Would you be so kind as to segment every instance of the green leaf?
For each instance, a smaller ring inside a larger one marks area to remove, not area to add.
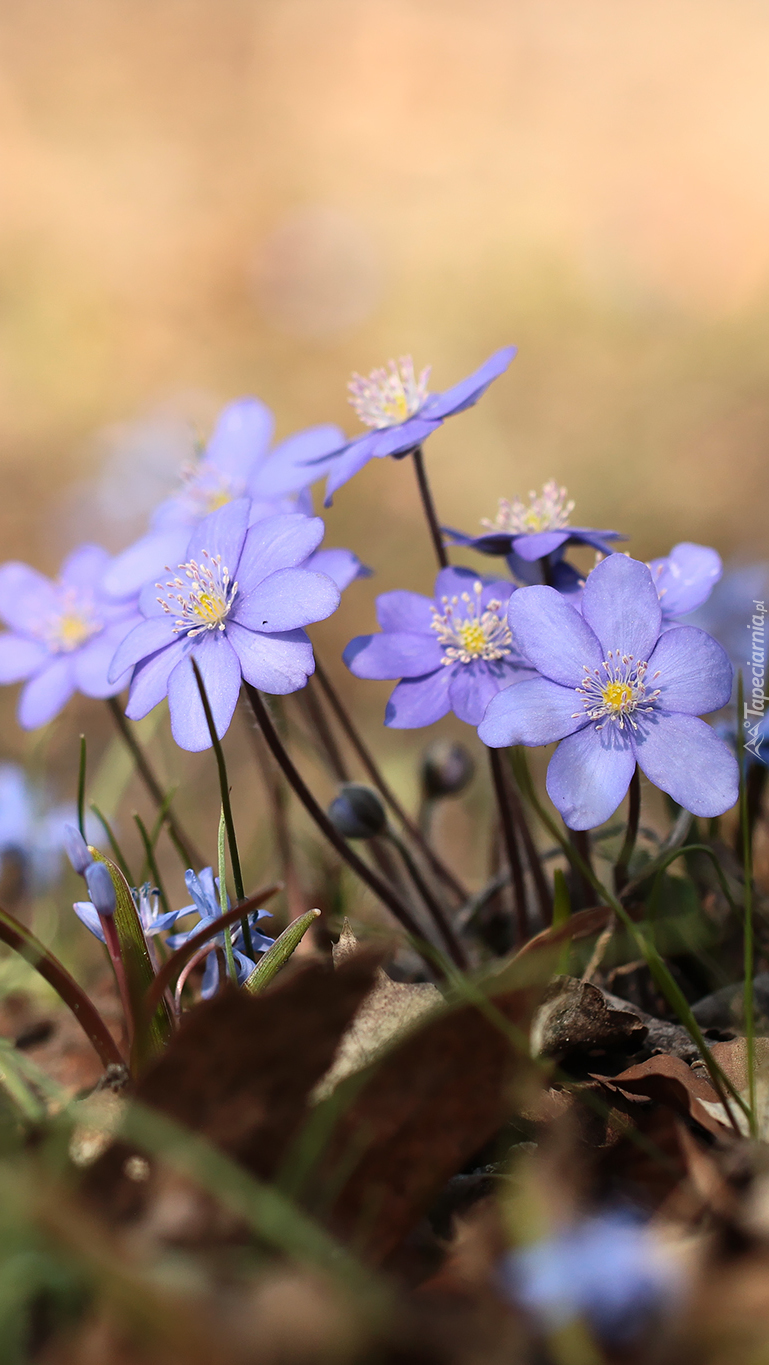
[[[252,993],[258,993],[264,989],[288,960],[305,934],[321,913],[319,909],[312,909],[291,922],[261,959],[244,984],[246,989]]]

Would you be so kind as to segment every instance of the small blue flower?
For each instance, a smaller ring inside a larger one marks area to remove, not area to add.
[[[516,347],[508,346],[497,351],[474,373],[442,393],[430,395],[428,391],[429,367],[416,375],[411,357],[402,357],[398,363],[391,359],[388,368],[375,369],[367,378],[355,373],[349,385],[351,403],[360,419],[371,431],[341,446],[330,463],[324,460],[321,472],[328,472],[325,505],[330,506],[334,494],[373,458],[402,457],[412,451],[450,416],[463,411],[476,403],[492,381],[505,371],[516,354]],[[320,460],[313,464],[320,469]]]
[[[713,548],[689,542],[682,542],[673,547],[668,556],[650,561],[649,565],[660,602],[664,621],[676,621],[703,605],[722,576],[723,568],[720,556]]]
[[[473,537],[445,527],[447,536],[455,543],[489,555],[506,556],[512,573],[528,585],[538,580],[531,576],[531,565],[540,560],[548,560],[552,568],[559,564],[568,544],[588,545],[604,554],[610,554],[615,547],[611,542],[627,538],[615,531],[571,526],[570,517],[575,502],[567,499],[566,489],[551,480],[544,484],[540,497],[532,489],[528,505],[518,499],[499,499],[499,509],[495,520],[483,519],[481,524],[487,528],[484,534]]]
[[[147,882],[139,888],[129,888],[145,935],[150,938],[171,928],[180,917],[189,913],[192,907],[186,907],[180,910],[161,913],[159,892]],[[77,915],[94,936],[104,943],[104,936],[98,913],[93,902],[76,902],[73,907]]]
[[[135,598],[118,603],[107,596],[102,583],[110,561],[106,551],[95,545],[83,545],[67,558],[55,583],[22,562],[8,562],[0,567],[0,618],[10,630],[0,635],[0,683],[26,682],[19,699],[18,718],[23,729],[33,729],[48,723],[59,713],[76,690],[92,698],[114,697],[128,682],[125,675],[108,678],[109,666],[118,644],[140,619]]]
[[[227,731],[236,705],[242,678],[261,690],[281,696],[304,687],[315,666],[312,647],[302,627],[330,616],[340,602],[339,590],[328,576],[302,567],[325,533],[322,520],[298,514],[275,515],[249,527],[250,500],[240,499],[228,503],[198,523],[186,548],[185,558],[166,581],[144,590],[139,603],[145,618],[120,645],[112,663],[111,676],[123,676],[134,667],[126,715],[139,720],[168,695],[172,732],[179,747],[196,752],[210,747],[211,740],[191,662],[194,657],[205,684],[219,738]]]
[[[558,1235],[508,1253],[500,1268],[501,1288],[507,1297],[533,1314],[548,1331],[556,1330],[579,1318],[585,1320],[603,1343],[618,1345],[630,1342],[677,1305],[685,1289],[684,1270],[651,1230],[623,1212],[613,1212],[589,1218],[561,1231]]]
[[[403,679],[394,690],[387,705],[385,724],[394,728],[415,728],[433,723],[452,710],[463,721],[477,726],[490,699],[519,679],[531,677],[534,670],[522,660],[514,644],[506,617],[506,606],[514,590],[512,583],[484,580],[467,568],[446,568],[437,575],[434,599],[403,590],[386,593],[377,598],[377,613],[382,633],[354,638],[344,651],[344,661],[356,677],[372,679]]]
[[[166,566],[181,562],[194,527],[213,511],[233,501],[246,497],[251,500],[250,524],[277,513],[300,512],[313,514],[309,486],[324,474],[323,457],[338,450],[345,437],[339,428],[329,424],[312,427],[288,437],[270,450],[274,419],[269,409],[256,398],[245,398],[229,404],[221,414],[203,456],[183,472],[180,489],[156,508],[149,533],[115,558],[105,578],[105,588],[113,597],[121,598],[141,590],[145,584],[158,578]],[[362,567],[349,551],[338,552],[354,559],[359,571]]]
[[[186,871],[185,879],[188,890],[193,898],[193,904],[178,912],[179,916],[197,912],[199,921],[194,928],[175,935],[167,941],[172,950],[192,941],[205,928],[221,917],[221,909],[218,896],[219,880],[209,866],[197,874],[191,870]],[[242,927],[238,925],[230,929],[239,985],[244,983],[257,963],[245,953]],[[218,953],[211,952],[207,955],[201,991],[202,996],[206,999],[215,994],[219,983]],[[265,952],[275,941],[255,928],[258,922],[272,916],[266,911],[261,909],[248,915],[252,946],[257,952]],[[224,943],[223,934],[219,934],[210,942],[221,948]]]
[[[614,553],[592,570],[583,589],[581,614],[552,588],[538,585],[517,590],[510,600],[508,619],[514,640],[540,676],[507,689],[492,699],[477,733],[490,748],[513,744],[542,745],[561,740],[548,768],[547,791],[569,828],[589,830],[608,819],[624,797],[636,766],[684,808],[700,816],[717,816],[734,805],[738,792],[737,761],[710,727],[697,716],[717,710],[729,700],[733,670],[721,646],[704,632],[685,625],[664,631],[659,600],[648,565]]]

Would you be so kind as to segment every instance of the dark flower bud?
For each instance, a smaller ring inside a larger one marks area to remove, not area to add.
[[[92,864],[94,860],[84,839],[80,832],[75,826],[68,824],[64,826],[63,837],[64,850],[73,868],[79,875],[84,876],[88,867]]]
[[[383,833],[386,827],[387,819],[381,799],[375,791],[361,784],[349,783],[344,786],[329,808],[328,815],[338,832],[347,838],[360,839],[371,838]]]
[[[102,916],[110,917],[114,914],[116,906],[116,895],[113,881],[108,869],[104,863],[98,863],[94,861],[86,870],[85,877],[91,901],[98,914]]]
[[[470,754],[464,746],[456,742],[436,741],[423,754],[421,778],[424,792],[426,797],[434,800],[457,795],[467,787],[474,776],[475,764]]]

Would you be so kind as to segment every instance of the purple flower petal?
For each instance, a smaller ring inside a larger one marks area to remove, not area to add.
[[[690,715],[670,714],[656,709],[651,713],[639,718],[639,729],[634,733],[633,740],[639,766],[652,782],[692,814],[704,817],[715,817],[730,809],[738,800],[739,774],[737,761],[728,747],[703,720]]]
[[[483,576],[466,566],[451,566],[439,571],[435,581],[435,599],[441,599],[445,597],[451,598],[454,596],[461,597],[462,593],[470,593],[471,597],[474,596],[472,589],[475,582],[483,582]]]
[[[103,633],[87,643],[71,656],[74,680],[78,690],[88,697],[102,699],[115,695],[127,681],[126,670],[113,681],[109,681],[108,672],[115,653],[115,639]]]
[[[237,572],[241,593],[245,596],[272,573],[280,569],[300,567],[317,548],[324,535],[325,527],[321,518],[308,518],[300,513],[272,515],[249,528]]]
[[[630,656],[638,662],[648,659],[659,635],[661,611],[656,590],[648,566],[621,554],[612,554],[598,565],[588,576],[582,598],[582,615],[597,637],[602,648],[602,658],[606,658],[609,651]]]
[[[567,687],[577,687],[584,678],[584,665],[593,670],[599,666],[603,657],[598,640],[581,615],[552,588],[535,585],[517,590],[511,597],[508,609],[508,620],[518,649],[543,675]]]
[[[690,542],[682,542],[672,549],[669,556],[651,561],[649,565],[660,601],[664,617],[676,617],[697,609],[707,600],[714,585],[722,577],[723,567],[720,557],[714,549]]]
[[[422,413],[418,413],[401,424],[375,431],[370,454],[375,458],[404,455],[415,448],[442,424],[440,420],[425,419]]]
[[[114,653],[108,672],[108,682],[116,682],[129,668],[179,639],[174,629],[174,618],[166,614],[151,617],[132,628]]]
[[[175,667],[168,678],[168,696],[172,735],[179,747],[196,753],[211,747],[211,739],[191,660],[194,656],[205,686],[218,738],[226,733],[233,715],[240,690],[241,670],[237,655],[223,632],[216,630],[198,639],[191,654]]]
[[[324,503],[325,508],[331,507],[334,493],[347,482],[367,464],[373,456],[374,437],[379,433],[372,433],[353,442],[331,465],[327,479]]]
[[[343,660],[356,677],[377,680],[422,677],[426,672],[441,667],[443,648],[434,636],[403,631],[395,631],[357,637],[348,644],[343,653]]]
[[[596,725],[592,724],[562,740],[549,764],[546,783],[548,794],[569,828],[579,830],[590,829],[602,824],[612,815],[625,795],[635,768],[636,758],[627,728],[621,731],[618,725],[608,723],[599,730]]]
[[[163,531],[154,531],[143,537],[111,561],[104,576],[103,590],[117,599],[131,596],[147,584],[153,584],[160,579],[168,576],[164,573],[167,565],[174,568],[183,561],[190,534],[190,527],[186,525]]]
[[[246,478],[254,465],[260,463],[268,450],[274,427],[274,417],[266,405],[256,398],[244,398],[231,403],[225,407],[219,417],[206,449],[206,459],[223,472],[231,476]]]
[[[298,432],[276,445],[271,453],[249,481],[248,492],[254,498],[275,498],[305,488],[323,475],[328,467],[323,457],[332,458],[346,446],[346,438],[340,427],[329,424],[324,424]]]
[[[417,728],[432,724],[444,716],[450,709],[449,691],[452,669],[442,666],[435,671],[423,677],[403,680],[395,688],[387,704],[385,715],[385,725],[392,728]]]
[[[376,602],[376,611],[379,624],[383,631],[403,631],[429,634],[434,617],[432,600],[420,594],[404,590],[395,590],[378,596]]]
[[[505,670],[497,663],[478,660],[468,664],[460,664],[453,668],[446,668],[452,675],[449,687],[449,699],[451,708],[460,720],[475,727],[479,725],[490,702],[510,681],[509,670]]]
[[[97,939],[104,943],[105,939],[104,933],[99,916],[95,908],[91,902],[77,902],[73,904],[73,908],[76,914],[81,921]]]
[[[362,563],[352,551],[342,548],[319,549],[305,561],[304,568],[325,574],[334,582],[341,593],[356,579],[370,577],[373,571]]]
[[[249,629],[271,633],[285,632],[325,619],[335,611],[340,601],[339,590],[330,578],[321,573],[315,573],[303,568],[285,568],[272,573],[247,594],[238,594],[231,620]]]
[[[11,629],[23,634],[30,634],[43,626],[49,617],[57,613],[59,602],[55,587],[48,579],[24,563],[12,561],[0,566],[0,619]]]
[[[75,690],[75,684],[71,656],[62,656],[56,658],[26,684],[21,693],[18,710],[19,724],[25,729],[34,729],[48,723],[60,712]]]
[[[700,716],[716,710],[728,703],[731,693],[733,678],[732,666],[723,648],[710,636],[695,627],[679,626],[665,632],[660,638],[649,661],[649,667],[646,680],[648,689],[660,688],[659,706],[665,710]]]
[[[515,744],[540,745],[560,740],[573,733],[587,722],[587,716],[581,714],[584,710],[575,691],[544,678],[540,677],[520,682],[511,687],[507,687],[491,700],[478,728],[479,739],[489,747],[500,748]]]
[[[0,635],[0,684],[10,684],[25,680],[42,667],[49,658],[49,651],[39,642],[17,634],[5,633]]]
[[[259,690],[276,695],[285,695],[303,688],[315,667],[312,647],[304,631],[297,630],[278,635],[257,634],[232,623],[228,628],[227,635],[239,659],[243,678]]]
[[[184,562],[194,561],[205,564],[206,558],[211,559],[221,556],[222,565],[230,570],[231,579],[236,577],[246,535],[250,506],[249,499],[241,498],[229,502],[203,518],[193,530],[184,554]]]
[[[86,544],[77,548],[67,557],[62,565],[59,576],[62,583],[67,586],[92,591],[102,577],[110,561],[110,557],[105,549],[95,544]]]
[[[512,549],[524,560],[531,562],[544,558],[557,550],[570,539],[571,533],[568,529],[520,534],[512,538]]]
[[[474,404],[482,395],[491,382],[508,368],[517,352],[516,346],[508,346],[497,351],[474,373],[442,393],[428,397],[420,412],[422,417],[441,418],[457,413]]]
[[[142,660],[136,668],[132,678],[128,702],[125,713],[131,719],[138,720],[148,714],[167,694],[170,674],[180,661],[190,654],[194,646],[194,640],[187,637],[174,637],[173,643]]]

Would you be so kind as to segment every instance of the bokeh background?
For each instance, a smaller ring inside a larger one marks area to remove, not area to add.
[[[63,553],[85,537],[119,549],[143,529],[151,504],[169,487],[194,433],[205,434],[223,401],[254,392],[275,408],[278,434],[329,419],[356,430],[345,387],[348,375],[409,351],[442,388],[464,375],[500,344],[517,342],[520,356],[477,408],[449,423],[429,444],[429,465],[442,518],[471,530],[498,502],[555,476],[577,501],[576,522],[626,530],[633,554],[646,558],[690,538],[747,561],[764,552],[769,473],[769,8],[758,0],[648,0],[641,6],[596,0],[27,0],[0,7],[0,542],[2,558],[21,557],[52,573]],[[348,544],[376,569],[376,579],[351,587],[337,616],[314,635],[406,794],[414,740],[380,733],[385,688],[346,680],[337,658],[348,637],[371,627],[373,594],[396,585],[427,589],[433,570],[408,465],[386,461],[370,466],[339,495],[328,520],[327,544]],[[46,733],[24,738],[13,724],[13,688],[0,697],[3,752],[47,772],[58,799],[73,790],[78,731],[87,730],[103,804],[118,797],[104,707],[79,701]],[[202,831],[209,758],[180,759],[160,725],[151,742],[163,774],[181,780],[180,807]],[[260,799],[235,738],[229,743],[239,798],[258,817]]]

